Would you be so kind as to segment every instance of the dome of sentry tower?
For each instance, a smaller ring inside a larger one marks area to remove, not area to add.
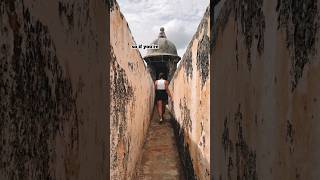
[[[164,28],[162,27],[161,26],[160,31],[158,38],[151,43],[151,45],[158,45],[158,49],[148,49],[147,52],[146,56],[144,58],[152,59],[161,56],[171,56],[172,59],[176,59],[180,60],[181,58],[178,56],[176,47],[172,42],[167,39]]]

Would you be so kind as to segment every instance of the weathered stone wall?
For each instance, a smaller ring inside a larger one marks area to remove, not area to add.
[[[105,2],[98,0],[72,0],[68,1],[58,0],[43,1],[37,0],[0,0],[0,176],[0,180],[14,179],[106,179],[106,172],[106,119],[106,50],[106,23]]]
[[[209,8],[207,8],[206,12],[194,36],[189,45],[173,78],[170,83],[170,88],[172,92],[174,102],[170,109],[174,117],[173,124],[177,139],[178,148],[187,178],[188,179],[210,179],[210,77],[209,68],[210,30],[209,28],[210,16]]]
[[[212,115],[213,131],[213,159],[214,179],[291,179],[319,179],[320,173],[320,143],[319,139],[320,131],[320,73],[319,14],[320,0],[306,0],[302,1],[288,0],[222,0],[217,11],[217,20],[213,26],[215,35],[212,54],[213,68],[213,110]]]
[[[132,179],[135,171],[136,165],[142,154],[142,148],[149,124],[154,103],[154,89],[153,82],[149,73],[138,50],[136,49],[132,49],[131,46],[135,44],[127,23],[120,11],[118,4],[114,1],[110,10],[111,44],[111,51],[112,59],[110,63],[111,69],[110,75],[111,87],[111,120],[110,124],[111,130],[111,151],[110,155],[111,171],[111,179]]]

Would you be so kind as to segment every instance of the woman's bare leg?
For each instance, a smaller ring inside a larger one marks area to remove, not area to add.
[[[165,114],[166,109],[165,108],[166,103],[164,101],[162,104],[162,114]]]
[[[161,119],[163,116],[162,105],[162,101],[160,100],[158,100],[157,103],[157,107],[158,113]]]

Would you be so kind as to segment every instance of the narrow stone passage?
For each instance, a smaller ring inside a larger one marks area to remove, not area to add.
[[[159,117],[155,109],[152,117],[149,128],[146,141],[143,148],[141,164],[140,164],[137,180],[183,180],[183,173],[176,144],[173,130],[172,126],[170,122],[170,116],[167,109],[164,116],[165,120],[160,124],[159,121]]]

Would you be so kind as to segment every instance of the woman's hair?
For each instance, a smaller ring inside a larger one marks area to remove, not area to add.
[[[164,78],[165,78],[165,77],[164,73],[160,72],[159,75],[159,79]]]

